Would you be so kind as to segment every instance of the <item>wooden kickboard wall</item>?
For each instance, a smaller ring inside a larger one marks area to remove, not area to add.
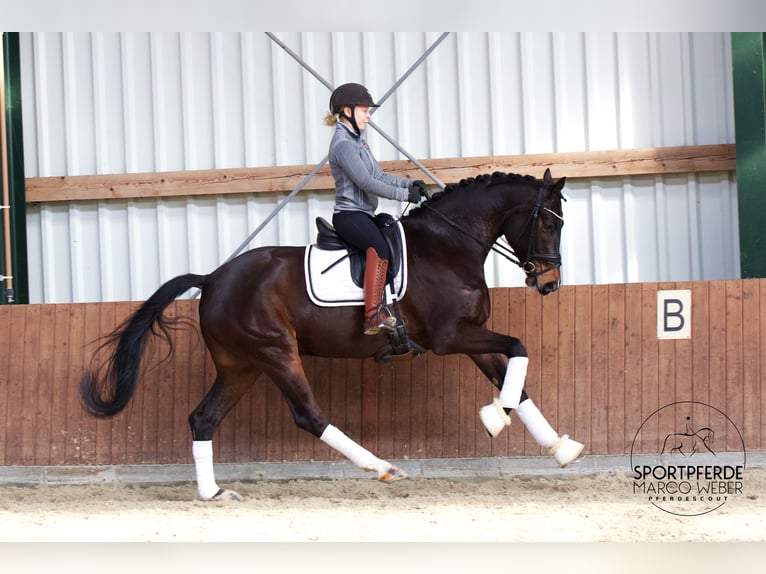
[[[545,298],[525,288],[493,289],[492,328],[521,338],[531,356],[526,390],[555,428],[586,444],[586,454],[628,454],[639,425],[656,410],[675,401],[701,401],[723,411],[741,431],[748,452],[766,449],[766,378],[766,279],[719,281],[568,286]],[[191,463],[191,437],[186,419],[213,381],[214,369],[197,329],[184,328],[175,334],[176,352],[171,362],[148,369],[130,406],[113,420],[97,420],[86,413],[79,402],[78,381],[100,337],[122,321],[139,302],[0,306],[0,465],[74,465]],[[479,424],[478,409],[491,401],[496,391],[466,356],[439,357],[431,354],[379,365],[375,361],[305,358],[306,370],[319,401],[334,424],[382,458],[401,459],[538,455],[541,451],[514,415],[512,426],[495,439],[489,439]],[[296,428],[274,385],[261,378],[224,422],[214,441],[216,462],[336,460],[340,457],[317,439]],[[686,288],[691,291],[691,338],[682,340],[657,339],[657,291]],[[180,300],[168,312],[196,320],[196,300]],[[725,437],[726,448],[737,450],[735,437]],[[657,448],[644,439],[645,449]]]

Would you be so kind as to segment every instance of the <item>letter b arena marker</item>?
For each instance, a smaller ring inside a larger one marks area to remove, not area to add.
[[[657,292],[657,339],[691,339],[691,290],[665,290]]]

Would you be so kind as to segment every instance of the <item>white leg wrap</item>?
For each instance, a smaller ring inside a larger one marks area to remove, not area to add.
[[[583,444],[573,440],[567,435],[559,436],[546,420],[531,399],[527,399],[518,406],[516,411],[525,426],[539,445],[547,449],[549,454],[553,456],[561,467],[565,467],[579,457],[584,448]]]
[[[196,473],[198,491],[202,499],[206,500],[210,499],[217,494],[220,489],[215,480],[214,474],[212,441],[193,441],[192,447]]]
[[[521,394],[524,386],[529,361],[528,357],[511,357],[508,362],[504,379],[498,399],[503,407],[510,408],[515,408],[519,406]]]
[[[369,451],[358,444],[337,428],[329,424],[319,439],[345,456],[361,469],[366,470],[373,470],[379,473],[388,469],[392,465],[378,458]]]
[[[516,412],[524,425],[538,444],[545,449],[553,447],[559,440],[559,436],[546,420],[531,399],[527,399],[518,405]]]

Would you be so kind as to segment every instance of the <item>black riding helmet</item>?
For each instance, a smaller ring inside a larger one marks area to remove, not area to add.
[[[349,120],[357,133],[360,133],[355,119],[354,110],[357,105],[363,105],[371,107],[380,107],[374,101],[367,89],[363,85],[356,83],[348,83],[338,86],[333,92],[330,99],[330,112],[341,114]],[[351,117],[344,114],[341,110],[348,105],[351,109]]]

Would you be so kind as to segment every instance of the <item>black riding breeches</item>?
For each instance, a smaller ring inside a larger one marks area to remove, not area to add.
[[[343,211],[334,213],[332,220],[333,226],[343,239],[364,253],[368,247],[373,247],[381,259],[390,260],[390,252],[388,244],[373,218],[364,212],[356,211]]]

